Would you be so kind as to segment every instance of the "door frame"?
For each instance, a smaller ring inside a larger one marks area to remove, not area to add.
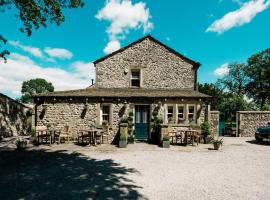
[[[135,113],[135,106],[148,106],[149,110],[148,108],[148,126],[149,124],[148,131],[148,140],[152,139],[151,138],[151,113],[150,115],[151,111],[151,104],[139,103],[134,104],[136,103],[133,104],[133,109],[132,109],[134,117],[133,119],[134,127],[135,130],[135,116],[136,118]]]

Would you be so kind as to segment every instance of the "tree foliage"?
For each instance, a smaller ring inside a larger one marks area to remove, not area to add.
[[[71,9],[85,6],[83,0],[0,0],[0,12],[15,11],[14,16],[18,19],[23,22],[23,26],[20,29],[21,32],[25,33],[30,37],[33,29],[38,29],[42,26],[46,28],[49,23],[54,23],[59,26],[65,19],[63,13],[63,9]],[[5,56],[9,53],[6,49],[1,52],[0,50],[0,57],[6,59]],[[0,34],[0,42],[6,43],[6,39]]]
[[[54,87],[52,84],[52,83],[46,81],[45,79],[37,78],[38,79],[33,79],[26,81],[23,82],[21,90],[22,95],[21,97],[21,101],[24,103],[32,103],[32,95],[35,94],[39,93],[52,92],[54,91]]]
[[[238,63],[232,63],[228,65],[229,71],[229,73],[223,77],[224,78],[218,80],[218,85],[227,91],[234,94],[240,95],[244,95],[245,93],[246,86],[248,82],[248,78],[245,72],[246,66],[246,64]]]
[[[246,90],[249,97],[253,98],[256,103],[260,105],[260,109],[264,109],[270,102],[270,48],[259,53],[252,55],[248,60],[248,65],[246,69],[246,73],[250,80],[248,84],[247,85],[247,90]]]
[[[211,104],[211,108],[215,110],[220,110],[221,108],[221,106],[225,97],[225,94],[222,89],[218,88],[216,84],[210,83],[206,83],[202,84],[199,84],[198,90],[203,93],[208,95],[212,96]]]

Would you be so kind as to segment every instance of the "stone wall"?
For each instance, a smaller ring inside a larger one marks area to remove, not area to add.
[[[266,126],[269,121],[270,123],[270,111],[238,111],[237,114],[237,136],[248,137],[254,137],[257,128],[262,126]]]
[[[26,134],[27,124],[26,110],[28,109],[22,104],[2,94],[0,94],[0,137],[3,136],[3,137],[16,136],[19,134]]]
[[[36,107],[37,114],[36,117],[36,126],[46,126],[50,124],[56,129],[63,130],[65,125],[69,125],[69,130],[75,139],[77,136],[77,131],[79,126],[82,125],[86,128],[95,127],[101,127],[100,116],[100,103],[90,102],[84,103],[86,102],[82,100],[77,99],[73,100],[63,100],[60,102],[48,103],[44,103]],[[121,110],[123,110],[123,104],[110,104],[111,108],[111,114],[110,118],[111,118],[109,129],[109,142],[112,142],[119,129],[119,122],[121,115]]]
[[[214,137],[219,136],[219,120],[220,112],[218,111],[210,111],[210,119],[209,121],[211,129],[212,135]]]
[[[194,89],[195,71],[192,65],[186,62],[174,54],[170,52],[164,47],[148,39],[146,39],[130,47],[121,52],[114,55],[96,64],[96,87],[111,88],[109,87],[118,88],[123,88],[130,87],[130,69],[141,69],[141,82],[143,88],[152,88],[188,89]]]

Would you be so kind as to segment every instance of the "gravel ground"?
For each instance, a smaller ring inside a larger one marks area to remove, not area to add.
[[[270,199],[270,145],[266,144],[260,145],[253,141],[253,138],[233,138],[225,137],[223,148],[219,151],[211,150],[212,145],[207,145],[201,144],[197,147],[187,146],[189,147],[173,146],[169,149],[165,149],[143,143],[137,143],[129,146],[125,149],[120,149],[110,145],[106,145],[99,147],[84,147],[68,144],[54,145],[50,147],[44,146],[30,148],[28,151],[39,150],[43,150],[47,152],[60,152],[68,149],[67,154],[74,155],[77,153],[81,156],[95,161],[91,166],[96,165],[99,161],[100,169],[93,173],[100,174],[100,179],[95,178],[96,189],[99,193],[96,198],[85,192],[85,196],[81,196],[82,198],[87,196],[96,199],[108,199],[112,198],[125,199],[219,199]],[[85,175],[85,171],[78,171],[75,177]],[[77,169],[77,165],[73,164],[72,170]],[[32,196],[38,199],[34,190]],[[109,191],[113,192],[109,195],[104,194]],[[110,169],[104,166],[111,164]],[[82,189],[82,184],[76,187]],[[88,167],[81,164],[81,167]],[[78,161],[80,164],[84,161]]]

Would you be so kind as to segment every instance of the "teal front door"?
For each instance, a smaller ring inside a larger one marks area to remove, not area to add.
[[[135,132],[136,130],[135,138],[139,140],[144,140],[148,139],[149,129],[149,106],[145,105],[135,105]]]

